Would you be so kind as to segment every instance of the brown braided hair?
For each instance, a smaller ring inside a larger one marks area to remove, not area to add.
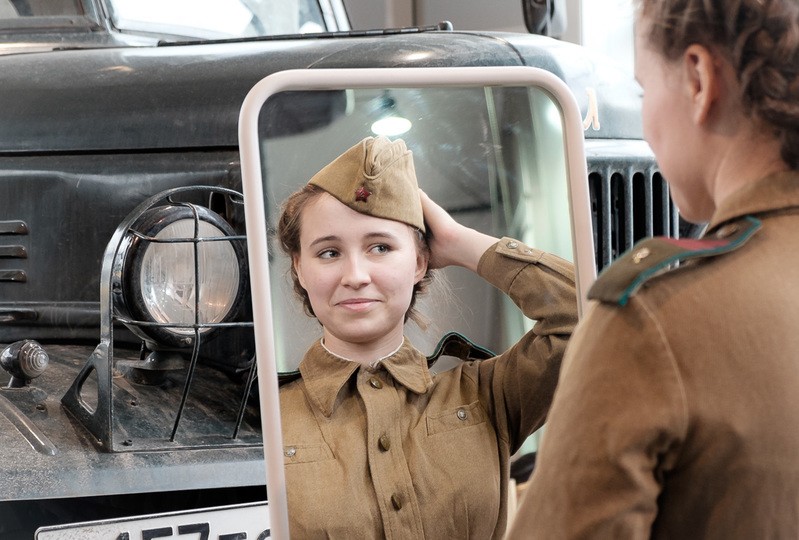
[[[639,11],[651,24],[648,38],[651,45],[669,60],[677,60],[690,44],[700,44],[725,56],[734,67],[741,89],[741,99],[746,113],[772,127],[781,144],[781,156],[793,170],[799,169],[799,0],[636,0]]]
[[[285,254],[292,258],[300,253],[301,247],[300,240],[302,211],[317,197],[326,192],[321,188],[312,184],[308,184],[287,198],[282,207],[277,226],[277,236],[281,247]],[[410,319],[423,329],[427,326],[427,321],[415,308],[417,297],[427,291],[429,285],[433,278],[434,271],[428,269],[424,277],[414,287],[411,301],[404,318],[406,322]],[[295,269],[293,263],[289,266],[294,290],[301,300],[305,312],[310,316],[315,317],[308,293],[301,285]],[[429,245],[426,237],[421,231],[409,225],[414,235],[419,253],[429,255]]]

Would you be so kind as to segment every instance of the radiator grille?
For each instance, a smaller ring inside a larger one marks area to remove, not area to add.
[[[628,159],[622,164],[616,159],[595,157],[589,159],[588,169],[589,189],[597,271],[600,271],[642,238],[661,235],[680,237],[680,222],[678,212],[670,198],[668,186],[653,162],[643,159],[639,164]]]

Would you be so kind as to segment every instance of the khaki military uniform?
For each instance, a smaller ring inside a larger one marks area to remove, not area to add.
[[[527,316],[538,321],[532,330],[504,354],[479,362],[468,362],[435,376],[428,371],[427,359],[406,340],[400,349],[373,369],[328,353],[320,343],[311,347],[300,365],[301,379],[283,387],[280,393],[290,526],[292,538],[431,538],[498,538],[505,532],[510,455],[545,419],[556,383],[564,348],[576,322],[576,304],[572,264],[507,238],[483,254],[477,273],[509,295]]]
[[[509,537],[514,538],[799,538],[799,172],[773,175],[732,195],[717,209],[704,240],[681,242],[653,240],[635,248],[599,280],[589,295],[601,300],[592,304],[570,343],[534,474]],[[670,270],[676,260],[689,260]]]

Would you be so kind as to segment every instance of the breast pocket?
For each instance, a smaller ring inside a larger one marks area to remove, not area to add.
[[[469,404],[451,408],[437,413],[428,414],[426,422],[428,435],[430,436],[476,425],[486,422],[486,413],[478,400]]]
[[[329,460],[333,458],[332,452],[327,444],[298,444],[296,445],[286,444],[283,449],[284,459],[284,465],[319,462]]]

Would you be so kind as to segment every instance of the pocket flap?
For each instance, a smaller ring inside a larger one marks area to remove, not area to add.
[[[482,423],[486,421],[486,413],[478,400],[467,405],[463,405],[456,407],[437,413],[428,415],[426,420],[428,435],[433,435]]]
[[[332,459],[332,453],[327,444],[305,445],[296,445],[286,444],[283,449],[284,459],[284,465],[303,463],[307,463]]]

